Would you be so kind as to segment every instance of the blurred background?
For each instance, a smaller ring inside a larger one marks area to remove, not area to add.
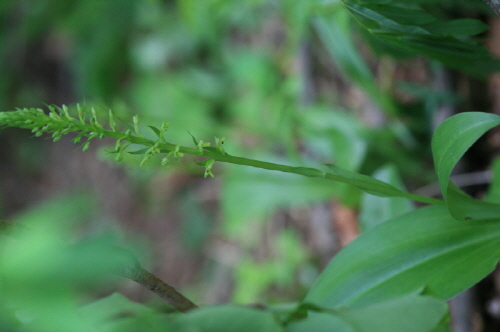
[[[112,108],[118,116],[128,121],[137,113],[145,127],[167,121],[171,124],[165,138],[171,143],[192,146],[191,135],[213,143],[214,136],[226,138],[225,150],[233,155],[292,165],[319,166],[327,162],[379,178],[419,194],[439,196],[430,151],[430,141],[433,130],[444,118],[461,111],[499,112],[498,76],[476,78],[433,61],[379,43],[367,36],[345,8],[333,1],[311,6],[309,1],[232,0],[109,0],[105,1],[3,0],[0,4],[0,110],[78,103],[95,106],[100,112]],[[203,178],[204,169],[187,157],[167,168],[152,160],[144,168],[133,154],[118,164],[110,154],[114,141],[94,141],[85,154],[66,137],[54,144],[50,139],[33,139],[31,132],[4,128],[0,132],[0,218],[28,222],[34,219],[79,220],[78,227],[64,236],[110,236],[135,252],[145,267],[174,286],[198,304],[235,303],[279,303],[299,300],[334,254],[361,231],[416,207],[405,199],[385,199],[364,195],[353,188],[296,176],[238,166],[215,164],[215,178]],[[426,1],[426,8],[442,18],[480,18],[492,28],[480,36],[495,54],[499,54],[500,22],[480,0],[476,1]],[[481,195],[488,184],[487,169],[500,145],[500,137],[494,132],[473,147],[458,170],[471,193]],[[120,280],[119,287],[101,289],[102,294],[119,290],[138,302],[156,301],[155,297],[131,282]],[[483,303],[489,303],[495,292],[494,280],[489,282]],[[494,321],[494,314],[479,306],[474,312]]]

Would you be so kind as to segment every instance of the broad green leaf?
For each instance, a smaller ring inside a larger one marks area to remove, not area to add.
[[[447,312],[447,306],[445,302],[434,297],[412,294],[409,295],[359,308],[341,308],[332,310],[318,311],[308,311],[307,318],[293,322],[287,325],[287,332],[368,332],[427,332],[434,331]]]
[[[500,221],[458,221],[451,217],[445,207],[433,206],[413,211],[384,223],[364,233],[342,250],[330,263],[307,294],[305,301],[324,307],[333,308],[344,305],[359,307],[423,290],[442,299],[448,299],[478,282],[492,270],[500,257],[499,239],[500,235]]]
[[[500,124],[500,116],[494,114],[477,112],[467,112],[458,114],[445,120],[436,130],[432,139],[432,149],[435,166],[442,194],[446,201],[451,214],[458,219],[484,219],[500,217],[500,206],[484,202],[480,202],[462,194],[450,185],[450,176],[453,169],[459,160],[476,140],[480,137],[488,130]]]
[[[495,159],[491,167],[491,183],[484,201],[495,203],[500,203],[500,158],[496,158],[498,159]]]
[[[343,309],[335,310],[337,316],[350,323],[356,332],[373,332],[377,331],[384,332],[422,332],[433,331],[438,325],[447,312],[447,305],[444,301],[428,296],[410,295],[375,304],[367,307],[352,309]]]
[[[176,331],[181,332],[248,332],[281,332],[282,329],[280,325],[275,319],[272,313],[265,311],[247,307],[232,305],[222,305],[218,306],[210,306],[190,311],[186,314],[178,317],[175,322],[179,325]]]
[[[363,231],[370,229],[383,222],[391,219],[409,211],[412,210],[412,203],[407,199],[399,197],[381,197],[367,194],[363,194],[359,218],[360,225]],[[373,175],[375,179],[383,181],[399,189],[404,189],[404,186],[395,167],[388,165],[376,171]]]
[[[286,332],[358,332],[347,322],[333,313],[325,312],[316,312],[312,311],[307,314],[307,318],[305,319],[293,322],[287,325]]]
[[[477,200],[466,194],[456,186],[450,182],[448,188],[448,194],[447,205],[451,215],[455,218],[459,220],[480,219],[478,220],[493,219],[500,219],[500,205],[498,204],[485,201]]]

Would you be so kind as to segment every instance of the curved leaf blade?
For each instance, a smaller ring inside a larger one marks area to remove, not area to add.
[[[337,307],[343,305],[359,307],[423,290],[442,299],[448,299],[476,283],[493,269],[500,256],[500,248],[499,244],[500,230],[499,220],[467,221],[458,221],[452,218],[445,207],[433,206],[416,210],[386,222],[363,234],[342,250],[330,263],[307,294],[305,301],[324,307]]]
[[[466,194],[456,186],[450,182],[448,188],[448,197],[447,204],[451,215],[458,220],[468,220],[473,219],[477,220],[500,219],[500,205],[492,202],[477,200]]]
[[[465,195],[457,193],[457,189],[450,185],[450,177],[452,170],[468,149],[488,130],[500,124],[500,116],[494,114],[478,112],[467,112],[458,114],[447,119],[436,129],[432,139],[432,147],[433,157],[441,191],[446,201],[451,214],[458,219],[485,219],[500,216],[500,214],[494,214],[492,217],[493,210],[500,212],[500,206],[493,204],[487,204],[492,211],[487,211],[476,206],[485,204]],[[489,216],[486,215],[482,212],[487,212]]]

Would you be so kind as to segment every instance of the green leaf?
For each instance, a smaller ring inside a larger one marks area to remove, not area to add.
[[[372,6],[364,5],[361,6],[353,3],[347,3],[346,6],[349,10],[366,28],[374,30],[380,30],[388,32],[390,31],[402,33],[402,32],[414,34],[429,34],[426,30],[417,25],[410,22],[407,24],[400,24],[396,21],[386,16],[388,10],[392,6],[376,5]],[[433,19],[431,16],[423,21],[419,18],[421,11],[413,14],[418,22],[429,22]],[[406,9],[398,9],[401,11],[407,11],[411,12],[416,10]],[[391,11],[394,17],[394,11],[394,8]],[[401,20],[401,17],[395,17],[397,19]],[[382,13],[378,11],[382,10]]]
[[[158,137],[159,138],[161,139],[162,137],[161,138],[161,133],[159,129],[153,126],[147,126],[154,131],[154,132]]]
[[[444,301],[428,296],[410,295],[390,300],[366,307],[354,309],[340,309],[336,311],[336,315],[342,318],[353,326],[355,331],[360,332],[371,332],[375,331],[392,332],[414,332],[431,331],[438,326],[439,323],[447,312],[447,305]]]
[[[384,20],[390,20],[398,23],[402,25],[416,25],[429,24],[438,20],[437,18],[421,9],[415,8],[406,8],[392,5],[376,4],[368,4],[358,5],[350,4],[347,6],[361,11],[360,13],[368,16],[372,19],[380,19],[379,24],[384,25]],[[362,10],[367,8],[369,10]]]
[[[500,219],[500,205],[485,201],[477,200],[466,194],[456,186],[450,182],[448,188],[448,195],[447,204],[451,215],[458,220],[467,220],[474,219],[478,220],[493,219]]]
[[[441,191],[445,199],[451,214],[458,219],[487,219],[500,217],[500,205],[477,201],[460,192],[456,187],[450,185],[450,176],[453,169],[457,163],[474,142],[488,130],[500,124],[500,116],[494,114],[477,112],[467,112],[458,114],[445,120],[436,130],[433,136],[431,146],[432,144],[433,157]]]
[[[180,325],[176,331],[181,332],[199,331],[202,332],[253,332],[257,331],[262,332],[282,332],[281,327],[275,319],[272,313],[265,311],[242,306],[228,305],[205,307],[191,311],[186,314],[179,317],[174,321]]]
[[[214,147],[203,147],[203,150],[206,150],[211,152],[218,153],[220,154],[220,150],[218,148]]]
[[[472,76],[478,77],[482,77],[493,72],[500,70],[500,62],[492,57],[486,48],[472,41],[461,40],[448,36],[422,35],[408,33],[404,34],[381,30],[372,32],[379,38],[413,54],[421,54],[441,62],[446,66],[463,71]]]
[[[123,124],[127,127],[127,129],[133,132],[134,130],[133,124],[132,126],[130,123],[129,123],[125,121],[118,117],[115,118],[117,119]]]
[[[287,327],[286,332],[357,332],[349,323],[345,321],[341,318],[331,313],[325,312],[315,312],[313,311],[308,313],[307,318],[305,319],[290,323]]]
[[[408,199],[397,197],[381,197],[367,194],[363,194],[359,218],[359,221],[363,231],[370,229],[383,222],[391,219],[409,211],[413,209],[412,204]],[[372,175],[375,179],[383,181],[399,189],[404,189],[404,186],[395,167],[391,165],[387,165],[377,171]]]
[[[287,325],[287,332],[371,332],[375,331],[392,332],[410,332],[433,331],[439,324],[447,312],[447,306],[445,302],[434,297],[411,294],[409,295],[382,302],[360,308],[342,308],[322,311],[319,308],[314,311],[308,311],[307,318],[292,322]]]
[[[149,149],[150,148],[142,148],[144,149],[140,149],[135,151],[130,151],[129,153],[127,150],[127,153],[132,154],[142,154],[146,153]]]
[[[83,318],[85,320],[95,326],[102,328],[104,324],[108,323],[108,329],[112,331],[119,331],[116,329],[111,329],[109,324],[113,322],[113,325],[125,318],[153,315],[157,313],[153,309],[138,303],[132,302],[124,296],[118,293],[114,293],[106,297],[90,303],[80,308],[79,313]]]
[[[305,301],[324,307],[334,308],[343,305],[359,307],[423,290],[442,299],[448,299],[452,297],[476,283],[493,270],[500,256],[500,247],[497,242],[500,235],[500,221],[458,221],[452,218],[445,207],[433,206],[413,211],[384,223],[361,235],[342,250],[330,263],[307,294]]]
[[[458,19],[454,20],[445,22],[438,22],[426,25],[424,27],[426,30],[435,35],[444,35],[467,36],[471,36],[479,34],[488,30],[489,26],[481,21],[473,19]]]
[[[491,183],[486,196],[485,199],[486,201],[494,203],[500,203],[500,158],[496,158],[498,159],[495,159],[491,167]]]
[[[188,133],[191,137],[194,144],[196,147],[198,144],[198,140],[193,136],[195,135],[192,135],[189,131]]]
[[[465,72],[472,76],[483,77],[491,72],[500,70],[500,62],[492,57],[488,50],[476,40],[463,38],[483,32],[489,27],[478,20],[464,19],[449,21],[444,21],[427,12],[415,4],[389,3],[357,2],[359,3],[345,2],[346,7],[369,35],[377,37],[382,43],[387,42],[414,55],[421,54],[439,61],[445,65]]]
[[[337,166],[330,164],[324,164],[329,168],[331,172],[327,173],[332,178],[341,182],[350,184],[363,191],[373,195],[382,196],[404,196],[405,192],[402,191],[391,185],[387,183],[365,175],[343,169]]]

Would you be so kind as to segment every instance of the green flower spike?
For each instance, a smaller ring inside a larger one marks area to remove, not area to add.
[[[48,107],[49,109],[49,116],[54,119],[59,120],[63,120],[60,117],[60,116],[57,112],[54,106],[50,106]]]
[[[161,165],[164,166],[169,164],[170,162],[170,158],[173,156],[176,162],[177,160],[185,155],[179,151],[180,149],[180,145],[176,145],[173,151],[170,151],[161,161]],[[158,151],[159,153],[159,150]]]

